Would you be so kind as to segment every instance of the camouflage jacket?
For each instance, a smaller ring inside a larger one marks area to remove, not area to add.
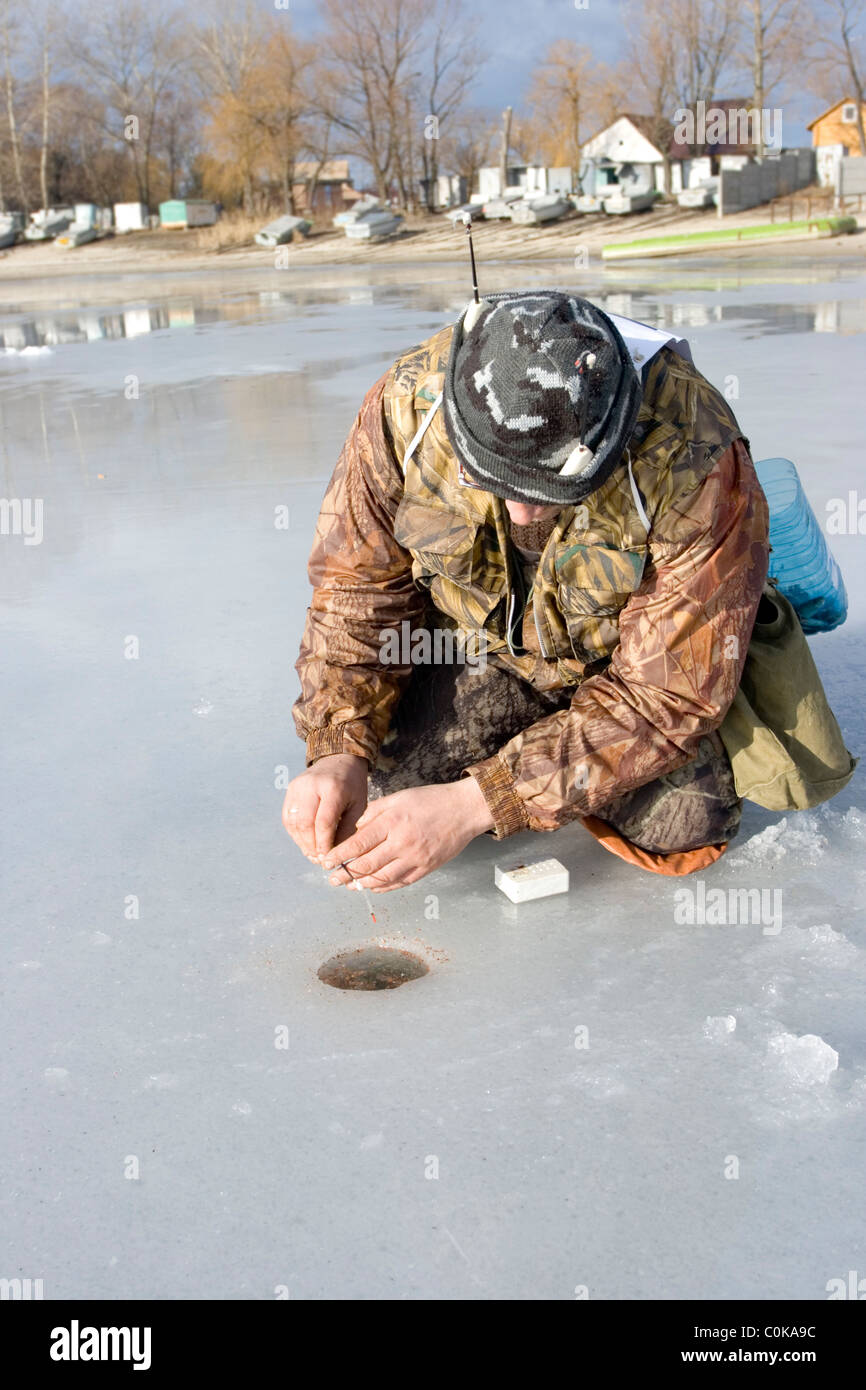
[[[385,665],[381,658],[383,630],[429,624],[430,602],[437,622],[467,631],[483,631],[487,656],[545,691],[575,687],[569,706],[529,726],[488,760],[467,769],[485,792],[498,838],[524,828],[554,829],[691,760],[702,735],[720,725],[737,690],[768,565],[768,511],[740,428],[722,397],[690,363],[665,347],[647,368],[642,404],[629,450],[640,510],[624,465],[579,507],[564,508],[542,553],[531,594],[518,594],[505,506],[491,493],[462,485],[439,410],[403,473],[408,444],[441,389],[451,332],[450,326],[402,357],[367,394],[331,480],[321,510],[308,571],[314,591],[297,665],[302,691],[293,711],[310,762],[331,752],[353,752],[374,760],[412,666]]]

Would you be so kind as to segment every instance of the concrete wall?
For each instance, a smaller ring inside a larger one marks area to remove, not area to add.
[[[837,172],[837,191],[841,197],[866,193],[866,157],[857,156],[845,158],[839,161]]]
[[[813,148],[806,148],[787,152],[777,157],[767,158],[761,163],[752,163],[739,170],[722,169],[720,173],[718,203],[719,217],[754,207],[802,188],[815,180],[815,156]]]

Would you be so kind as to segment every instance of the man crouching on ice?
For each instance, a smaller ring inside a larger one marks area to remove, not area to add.
[[[695,370],[686,347],[562,292],[494,294],[399,360],[369,391],[338,462],[321,509],[309,570],[314,590],[297,667],[303,691],[293,711],[307,750],[308,769],[290,784],[282,813],[285,827],[309,859],[335,870],[332,880],[386,892],[412,883],[453,858],[477,835],[554,830],[578,818],[614,854],[660,873],[687,873],[717,859],[738,829],[742,807],[718,729],[737,690],[768,567],[768,512],[742,432],[722,396]]]

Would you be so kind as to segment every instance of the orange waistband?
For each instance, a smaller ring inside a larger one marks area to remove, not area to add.
[[[580,818],[584,826],[604,848],[632,865],[653,873],[670,876],[681,876],[703,869],[721,857],[727,849],[727,842],[668,854],[643,850],[630,842],[610,824],[590,815]]]

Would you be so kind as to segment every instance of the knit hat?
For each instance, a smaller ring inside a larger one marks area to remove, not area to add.
[[[642,395],[641,383],[624,341],[610,318],[588,300],[557,291],[496,293],[470,308],[455,326],[444,385],[444,420],[449,441],[470,479],[494,494],[528,504],[576,505],[603,484],[616,467],[635,426]]]

